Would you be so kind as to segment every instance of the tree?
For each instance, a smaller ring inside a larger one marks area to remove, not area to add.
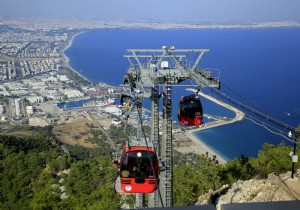
[[[258,158],[254,158],[250,160],[251,166],[252,164],[256,171],[256,174],[260,176],[261,178],[265,178],[267,177],[269,173],[274,173],[279,174],[287,171],[290,170],[291,164],[291,158],[289,155],[290,151],[292,151],[292,147],[290,146],[286,146],[284,142],[281,142],[276,148],[275,145],[266,143],[262,146],[264,150],[260,150],[258,153]]]
[[[226,165],[222,166],[220,171],[219,172],[220,177],[221,175],[221,179],[224,184],[227,183],[232,183],[240,179],[242,180],[246,180],[252,178],[255,174],[253,167],[249,161],[249,158],[243,155],[241,155],[241,156],[232,160],[228,161]]]
[[[174,177],[174,202],[175,206],[185,206],[194,204],[199,196],[204,193],[211,189],[215,190],[215,189],[219,188],[222,184],[219,174],[220,166],[213,161],[210,161],[206,156],[202,155],[190,154],[180,155],[181,157],[180,159],[185,161],[179,161],[174,169],[173,173]],[[175,157],[174,159],[179,159]]]
[[[113,186],[114,184],[114,178],[117,173],[116,169],[112,166],[110,158],[97,158],[89,160],[83,161],[79,161],[71,165],[70,172],[65,178],[64,184],[68,198],[64,202],[68,203],[68,207],[71,209],[115,209],[119,208],[120,204],[120,197],[115,194]]]
[[[30,207],[35,210],[50,209],[60,209],[61,206],[62,208],[62,204],[60,204],[61,198],[61,193],[60,186],[57,184],[55,179],[52,173],[50,173],[47,169],[43,170],[38,179],[34,180],[33,181],[33,191],[34,195],[30,203]]]

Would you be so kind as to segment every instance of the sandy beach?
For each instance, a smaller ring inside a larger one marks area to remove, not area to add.
[[[235,118],[234,118],[230,120],[218,120],[208,123],[201,127],[194,129],[189,130],[175,135],[176,140],[177,139],[182,139],[189,140],[192,142],[184,146],[174,147],[174,149],[182,153],[191,153],[189,152],[200,154],[205,154],[205,156],[208,151],[208,156],[212,158],[215,154],[220,164],[221,163],[222,164],[226,163],[226,158],[221,156],[218,152],[215,151],[204,143],[198,137],[193,134],[196,132],[198,132],[202,130],[211,128],[228,124],[240,121],[244,118],[244,114],[243,112],[228,104],[218,100],[212,97],[201,92],[198,93],[198,94],[230,110],[235,112]]]

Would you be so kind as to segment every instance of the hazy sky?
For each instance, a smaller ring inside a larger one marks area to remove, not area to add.
[[[236,21],[300,21],[300,0],[147,0],[58,0],[0,0],[0,16],[42,16],[51,17],[55,16],[64,17],[91,18],[130,19],[140,19],[163,20],[167,19],[172,20],[214,20],[219,21],[223,20]]]

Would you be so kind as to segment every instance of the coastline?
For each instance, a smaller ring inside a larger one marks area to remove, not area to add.
[[[69,69],[78,75],[82,78],[91,83],[92,83],[89,79],[85,77],[73,68],[71,66],[69,62],[70,62],[70,59],[66,56],[65,51],[72,46],[74,39],[78,36],[86,32],[86,30],[80,32],[73,34],[75,35],[71,35],[71,37],[68,41],[67,44],[62,51],[62,55],[64,60],[64,63],[65,67]]]
[[[228,120],[227,121],[223,120],[218,120],[205,124],[205,126],[183,132],[181,135],[176,134],[176,139],[178,139],[182,142],[188,140],[189,142],[183,146],[178,147],[174,147],[174,149],[182,153],[194,153],[208,155],[208,157],[213,158],[214,155],[220,164],[225,164],[228,160],[218,152],[213,149],[203,142],[200,138],[195,135],[195,132],[198,132],[202,130],[211,128],[224,125],[238,121],[242,120],[244,116],[244,113],[232,106],[209,96],[201,92],[198,93],[198,94],[230,110],[235,112],[236,115],[234,119]],[[68,68],[89,82],[89,80],[71,67],[69,63],[70,59],[65,55],[65,51],[72,46],[74,39],[79,35],[87,31],[82,31],[73,35],[72,35],[62,53],[65,60],[65,64],[67,68]],[[194,92],[196,90],[189,89]]]
[[[229,160],[223,156],[212,148],[210,147],[206,144],[198,137],[195,134],[196,131],[186,132],[187,137],[191,140],[197,145],[193,146],[192,145],[192,149],[199,154],[206,154],[208,151],[208,157],[214,158],[212,157],[215,155],[217,160],[218,160],[220,164],[227,164],[225,163]]]
[[[191,131],[186,131],[176,134],[175,135],[175,140],[180,141],[179,145],[173,147],[173,149],[181,153],[190,153],[201,154],[206,155],[212,159],[213,159],[214,154],[216,157],[216,161],[217,159],[219,164],[225,164],[227,161],[227,159],[221,155],[202,141],[202,140],[195,135],[196,130],[189,130]]]
[[[235,118],[234,118],[230,120],[218,120],[208,123],[204,126],[186,131],[181,135],[183,135],[191,141],[192,141],[192,144],[182,147],[174,147],[174,149],[182,153],[193,153],[202,154],[206,155],[208,152],[208,156],[212,158],[215,155],[220,164],[225,164],[228,160],[227,158],[223,156],[218,152],[203,142],[200,138],[195,135],[196,132],[207,129],[224,125],[237,122],[243,120],[245,114],[241,111],[234,107],[228,104],[218,100],[212,97],[201,92],[198,93],[198,94],[230,110],[235,112]]]

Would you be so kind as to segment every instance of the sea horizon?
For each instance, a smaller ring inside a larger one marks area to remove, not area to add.
[[[297,86],[296,79],[300,74],[297,70],[300,66],[296,56],[300,48],[300,43],[296,38],[300,33],[300,29],[283,29],[221,30],[210,29],[200,30],[167,30],[163,31],[151,30],[125,30],[118,29],[114,30],[98,30],[85,32],[76,36],[71,44],[64,52],[68,59],[71,68],[93,82],[102,82],[116,86],[122,83],[123,76],[129,64],[123,57],[126,49],[148,48],[153,49],[160,48],[159,44],[170,46],[172,42],[178,49],[210,48],[209,56],[205,55],[199,64],[214,68],[219,66],[221,70],[221,82],[236,90],[246,98],[272,115],[296,127],[300,124],[299,110],[300,99],[297,95]],[[278,144],[285,139],[270,133],[260,126],[255,125],[247,119],[241,122],[223,126],[195,133],[195,136],[212,149],[226,159],[232,159],[243,154],[247,156],[257,156],[257,152],[265,142]],[[202,99],[205,112],[218,115],[232,115],[225,110]],[[173,101],[177,100],[183,94],[188,94],[183,90],[175,88],[173,92]],[[285,103],[284,98],[293,97],[293,103],[289,100]],[[282,49],[284,55],[278,55],[277,49]],[[282,80],[282,75],[286,76],[287,81]],[[190,36],[188,42],[184,37]],[[143,40],[136,39],[143,36]],[[278,85],[278,81],[285,84]],[[239,67],[244,71],[238,71]],[[285,90],[277,89],[281,87]],[[288,69],[283,67],[287,65]]]

